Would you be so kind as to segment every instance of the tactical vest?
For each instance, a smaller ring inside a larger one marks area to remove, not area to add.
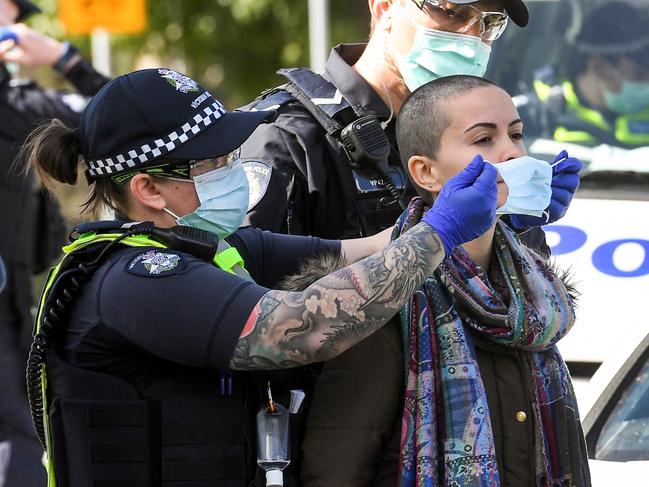
[[[252,374],[218,371],[182,366],[159,359],[160,379],[139,390],[122,378],[72,366],[61,357],[55,348],[43,340],[45,327],[50,340],[56,343],[55,326],[45,318],[64,316],[83,286],[91,278],[92,261],[111,244],[134,247],[177,248],[152,237],[148,230],[128,229],[103,224],[81,235],[70,245],[64,248],[65,256],[49,273],[40,303],[35,329],[35,342],[41,346],[32,349],[28,371],[30,401],[37,431],[39,414],[44,422],[38,437],[44,436],[48,458],[48,487],[96,487],[180,485],[238,487],[262,485],[260,472],[256,468],[254,416],[260,406],[258,388]],[[224,244],[213,258],[213,263],[224,271],[239,274],[244,272],[242,259],[235,249]],[[39,364],[32,363],[32,355],[45,352],[47,359]],[[38,366],[42,371],[40,384],[34,381],[34,371]]]
[[[320,75],[306,68],[279,69],[278,73],[288,80],[287,84],[268,90],[257,100],[244,108],[252,111],[279,110],[290,103],[298,102],[307,110],[324,130],[327,143],[336,155],[336,162],[351,165],[351,160],[340,139],[340,133],[345,126],[357,120],[359,116],[337,87]],[[394,223],[402,211],[387,189],[384,177],[371,171],[356,167],[348,168],[354,181],[355,194],[350,196],[354,201],[356,212],[355,218],[359,223],[362,235],[372,235]],[[402,195],[407,185],[407,176],[401,164],[396,147],[392,143],[392,149],[389,160],[388,177]]]
[[[581,122],[584,129],[580,130],[577,125],[563,120],[559,116],[558,125],[554,132],[553,136],[556,141],[593,145],[597,143],[605,143],[616,142],[623,145],[634,146],[649,144],[649,108],[635,114],[617,116],[611,125],[601,113],[583,105],[579,100],[573,84],[566,80],[558,86],[550,85],[541,80],[535,80],[534,85],[535,90],[541,102],[548,103],[552,97],[560,97],[564,105],[564,110]]]

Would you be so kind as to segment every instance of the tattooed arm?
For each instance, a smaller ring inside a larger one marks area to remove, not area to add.
[[[388,321],[455,247],[478,237],[488,230],[495,220],[497,193],[497,170],[479,155],[468,166],[444,185],[432,208],[425,213],[421,222],[392,242],[380,252],[322,278],[301,292],[270,291],[261,298],[245,326],[236,346],[230,364],[232,369],[262,369],[285,368],[333,358],[372,333]]]
[[[443,260],[445,251],[439,236],[427,223],[420,223],[379,252],[319,280],[301,292],[270,291],[261,298],[250,317],[236,346],[230,367],[243,370],[283,368],[292,367],[333,358],[372,333],[387,322]]]
[[[341,251],[346,265],[356,262],[361,259],[381,251],[389,244],[394,227],[390,227],[372,236],[361,238],[350,239],[341,241]]]

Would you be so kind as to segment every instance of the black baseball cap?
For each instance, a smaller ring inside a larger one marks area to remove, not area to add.
[[[529,21],[529,12],[523,0],[504,0],[505,11],[515,24],[521,27],[525,27]],[[467,4],[478,3],[479,0],[450,0],[451,3],[458,4]]]
[[[163,158],[180,161],[206,159],[226,155],[241,146],[259,124],[273,116],[273,111],[245,112],[227,112],[221,103],[195,81],[186,75],[167,68],[139,70],[117,77],[104,86],[91,100],[81,116],[79,135],[82,155],[87,165],[89,176],[93,178],[112,176],[146,166]]]
[[[17,6],[19,10],[19,15],[18,13],[17,21],[22,21],[31,15],[35,13],[40,13],[41,11],[39,7],[33,3],[27,0],[13,0]]]

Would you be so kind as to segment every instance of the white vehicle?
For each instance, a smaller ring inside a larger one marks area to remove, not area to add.
[[[602,487],[615,485],[634,486],[649,486],[649,333],[634,342],[627,342],[625,347],[618,347],[619,352],[604,363],[593,377],[584,392],[580,406],[585,414],[583,424],[589,452],[591,472],[594,487]]]

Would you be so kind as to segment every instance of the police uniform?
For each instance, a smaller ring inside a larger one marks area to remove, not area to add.
[[[340,242],[308,237],[289,237],[244,227],[226,239],[231,247],[217,254],[218,266],[184,251],[175,250],[137,235],[109,255],[75,295],[67,323],[48,353],[47,371],[51,453],[58,485],[69,487],[95,485],[136,485],[249,486],[257,473],[254,419],[264,396],[265,384],[259,384],[252,373],[226,371],[235,346],[257,301],[286,274],[295,273],[302,259],[323,253],[340,254]],[[84,255],[83,262],[94,259],[119,228],[119,223],[102,222],[82,225],[79,232],[83,234],[68,250],[68,258],[50,281],[40,309],[42,318],[63,291],[66,271],[75,270],[72,255]],[[234,265],[245,265],[249,278],[231,272]],[[218,256],[236,250],[222,261]]]
[[[541,103],[546,127],[544,127],[551,137],[558,141],[592,146],[602,143],[632,148],[635,147],[649,145],[649,108],[636,113],[624,115],[607,114],[586,105],[580,100],[576,86],[567,79],[557,83],[554,79],[553,69],[545,68],[537,71],[534,86],[535,92]]]
[[[242,146],[242,159],[249,178],[251,193],[247,223],[258,227],[285,233],[320,236],[327,238],[348,238],[374,234],[383,229],[393,225],[402,210],[400,206],[393,202],[380,176],[353,168],[336,134],[322,126],[302,103],[284,89],[276,89],[243,109],[248,110],[275,109],[279,113],[274,123],[260,126]],[[345,126],[362,116],[373,115],[385,123],[391,118],[390,110],[378,95],[352,67],[364,50],[365,44],[339,45],[331,51],[323,76],[316,75],[308,70],[281,70],[292,86],[302,90],[316,106],[340,125]],[[406,178],[396,153],[389,160],[389,173],[398,189],[403,191]],[[384,130],[395,148],[396,146],[393,118]]]
[[[340,243],[309,237],[288,237],[250,228],[232,232],[246,213],[247,179],[237,158],[228,158],[271,112],[232,113],[193,79],[168,68],[138,70],[118,77],[106,84],[90,101],[81,116],[79,129],[52,141],[54,147],[75,136],[88,180],[126,186],[131,178],[144,172],[164,187],[166,209],[172,216],[178,202],[167,191],[188,197],[193,183],[200,205],[182,210],[197,217],[192,226],[156,229],[151,225],[96,223],[80,227],[62,262],[50,272],[42,297],[28,365],[28,393],[35,430],[48,453],[50,481],[67,486],[133,485],[252,486],[261,472],[256,466],[254,419],[266,390],[268,372],[231,374],[228,368],[236,344],[248,319],[260,298],[283,276],[297,271],[300,260],[322,252],[340,255]],[[230,162],[225,166],[205,168],[205,163],[221,162],[220,155]],[[262,370],[276,365],[258,361],[255,368]],[[73,175],[56,171],[52,176],[67,180]],[[289,405],[285,399],[273,396],[276,401]],[[273,393],[277,384],[273,370]]]
[[[18,155],[23,139],[38,125],[52,118],[58,118],[68,125],[76,126],[86,99],[76,94],[43,89],[32,81],[12,80],[5,66],[0,63],[0,161],[2,168],[0,179],[0,206],[4,209],[0,223],[0,253],[7,263],[7,287],[0,297],[0,386],[4,398],[0,403],[0,431],[4,427],[12,443],[12,461],[8,474],[8,485],[41,485],[44,480],[42,471],[39,467],[41,454],[33,436],[24,395],[24,360],[32,323],[32,274],[42,271],[58,254],[65,230],[56,203],[37,187],[32,175],[24,175]],[[75,85],[81,94],[91,97],[106,80],[84,61],[79,61],[65,76]]]

